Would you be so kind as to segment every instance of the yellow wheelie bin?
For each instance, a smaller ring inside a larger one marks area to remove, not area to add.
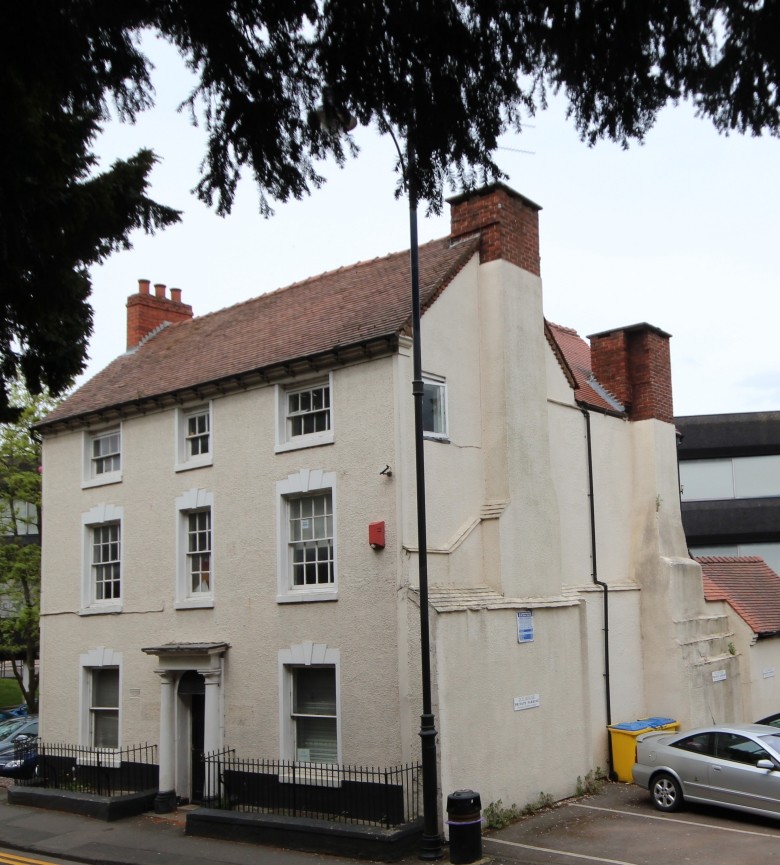
[[[625,782],[632,782],[632,769],[636,759],[636,739],[640,734],[653,731],[675,730],[679,729],[679,723],[672,718],[660,717],[656,716],[607,726],[610,732],[612,748],[612,764],[614,773],[618,781]]]

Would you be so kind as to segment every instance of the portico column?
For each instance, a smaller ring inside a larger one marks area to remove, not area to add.
[[[154,671],[160,676],[161,683],[160,702],[160,732],[158,754],[159,775],[158,792],[154,804],[154,810],[158,813],[167,813],[176,809],[177,799],[175,787],[175,687],[177,679],[177,672],[165,669],[158,669]]]
[[[206,755],[218,751],[221,744],[220,729],[220,698],[221,670],[208,669],[197,671],[203,675],[205,682],[204,711],[204,741],[203,750]],[[207,802],[218,796],[218,781],[217,772],[207,766],[204,782],[204,798]]]

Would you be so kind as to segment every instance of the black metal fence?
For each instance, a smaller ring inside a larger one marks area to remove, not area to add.
[[[421,782],[421,773],[419,763],[384,769],[317,763],[308,763],[238,758],[233,749],[205,755],[205,794],[211,807],[244,812],[271,813],[349,823],[389,827],[412,821],[419,815]]]
[[[19,783],[47,788],[83,792],[112,797],[158,789],[159,769],[157,762],[157,745],[146,744],[118,749],[105,749],[44,742],[40,740],[26,742],[21,748],[29,757],[34,758],[37,752],[37,764],[34,775],[30,779]]]

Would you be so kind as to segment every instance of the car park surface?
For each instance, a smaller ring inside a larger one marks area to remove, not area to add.
[[[596,795],[567,800],[550,810],[538,813],[498,832],[490,832],[483,837],[483,852],[497,863],[521,863],[525,865],[705,865],[761,865],[780,861],[780,819],[771,819],[716,807],[692,804],[684,811],[671,814],[658,812],[653,806],[647,791],[633,784],[610,783]]]

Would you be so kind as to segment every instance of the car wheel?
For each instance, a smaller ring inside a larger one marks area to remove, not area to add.
[[[652,781],[650,790],[654,806],[659,810],[665,812],[673,812],[679,810],[683,801],[682,791],[678,781],[671,775],[665,772],[655,775]]]

